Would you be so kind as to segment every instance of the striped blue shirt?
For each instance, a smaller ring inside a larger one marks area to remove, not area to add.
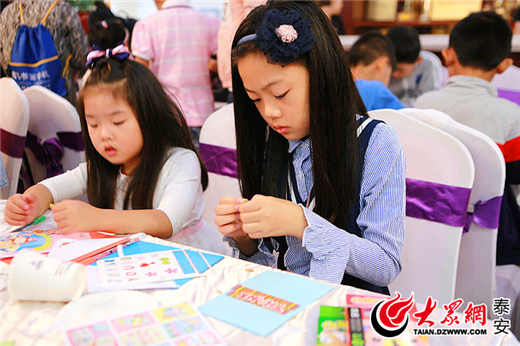
[[[292,236],[286,236],[288,248],[284,260],[287,269],[292,272],[335,283],[341,283],[344,272],[378,286],[385,286],[392,282],[401,271],[401,254],[404,241],[405,199],[405,162],[403,150],[396,132],[386,124],[380,123],[374,128],[365,155],[365,161],[360,191],[360,213],[356,221],[362,233],[361,238],[337,227],[305,206],[301,205],[308,224],[304,231],[302,240]],[[306,201],[313,185],[313,181],[310,142],[308,138],[304,140],[289,141],[289,151],[293,156],[293,163],[299,193],[302,200]],[[278,253],[269,251],[263,240],[259,239],[259,251],[250,257],[244,256],[238,249],[233,239],[225,236],[234,251],[233,255],[242,259],[276,268]]]

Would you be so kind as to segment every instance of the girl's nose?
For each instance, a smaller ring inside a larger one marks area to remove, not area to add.
[[[101,130],[101,139],[104,140],[108,140],[113,139],[112,136],[112,132],[109,127],[110,126],[102,126],[100,130]]]
[[[278,118],[282,116],[282,113],[279,107],[267,105],[265,107],[265,115],[270,118]]]

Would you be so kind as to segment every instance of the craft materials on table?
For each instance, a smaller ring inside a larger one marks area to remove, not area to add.
[[[63,235],[59,229],[53,229],[49,230],[22,231],[13,233],[0,234],[0,258],[9,258],[13,257],[20,251],[24,249],[29,249],[44,254],[51,252],[59,252],[64,254],[59,259],[74,260],[78,257],[83,256],[87,258],[96,254],[96,250],[107,247],[107,249],[111,247],[127,241],[114,235],[98,232],[80,232]],[[91,240],[87,252],[77,249],[82,247],[78,241]],[[59,251],[55,248],[57,244],[63,249]],[[65,250],[70,247],[70,251]]]
[[[184,250],[179,253],[180,248],[157,244],[145,241],[141,241],[132,244],[121,249],[121,252],[116,252],[106,256],[103,260],[107,260],[130,256],[140,256],[142,257],[161,252],[168,251],[171,253],[176,253],[180,261],[181,266],[189,272],[197,272],[199,276],[223,259],[223,256],[196,250]],[[120,289],[140,289],[163,288],[176,288],[193,279],[194,275],[180,279],[174,279],[170,278],[166,281],[159,282],[141,281],[133,280],[127,284],[119,283],[120,284],[113,283],[109,286],[103,285],[97,268],[99,261],[86,267],[87,283],[87,288],[89,292],[95,292]],[[146,266],[141,268],[143,269],[151,266]],[[147,261],[142,263],[150,264]]]
[[[340,343],[345,346],[346,342],[345,315],[345,308],[333,306],[320,306],[320,315],[318,321],[318,325],[317,344],[320,345],[336,344]]]
[[[264,337],[271,333],[329,291],[334,288],[330,285],[326,284],[298,275],[287,273],[266,271],[236,286],[204,304],[200,308],[202,313]]]
[[[201,275],[190,262],[183,249],[177,250],[156,252],[144,254],[126,256],[115,258],[105,259],[97,261],[97,266],[99,270],[101,284],[105,286],[135,283],[165,281],[177,279],[181,279]]]
[[[72,346],[95,345],[164,345],[189,346],[202,345],[207,346],[225,345],[224,341],[203,316],[193,307],[188,302],[175,305],[158,308],[85,325],[64,330],[63,335],[67,345]]]

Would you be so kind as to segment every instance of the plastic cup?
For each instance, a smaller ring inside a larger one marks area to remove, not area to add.
[[[65,261],[45,256],[30,250],[23,250],[18,253],[12,261],[9,269],[8,286],[8,293],[10,298],[16,300],[48,301],[65,302],[79,298],[85,290],[86,282],[85,271],[83,265],[77,263]]]

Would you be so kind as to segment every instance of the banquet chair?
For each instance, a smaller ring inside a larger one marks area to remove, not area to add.
[[[520,67],[513,65],[501,74],[496,74],[492,81],[492,85],[497,88],[499,97],[505,98],[520,105]]]
[[[455,296],[464,300],[464,304],[471,302],[475,305],[485,303],[488,307],[492,306],[496,285],[496,251],[498,222],[500,207],[500,198],[496,198],[503,195],[505,180],[505,164],[503,155],[497,145],[487,136],[481,132],[457,122],[443,112],[429,109],[409,109],[399,110],[403,113],[446,132],[460,140],[466,147],[472,156],[475,166],[475,178],[470,198],[469,208],[475,217],[469,226],[468,233],[462,236],[458,263]],[[492,224],[481,221],[482,212],[486,212],[484,201],[494,201],[495,205]],[[488,316],[492,318],[492,309],[488,308]]]
[[[29,104],[27,99],[18,85],[12,78],[1,78],[0,81],[0,147],[4,167],[9,184],[0,190],[0,199],[6,199],[17,192],[18,181],[22,162],[25,139],[29,121]]]
[[[391,292],[397,291],[407,298],[413,291],[416,302],[424,303],[430,295],[441,306],[449,303],[454,299],[457,268],[461,237],[469,199],[469,194],[474,178],[474,166],[470,153],[460,141],[451,135],[395,110],[384,109],[368,112],[371,117],[382,120],[395,129],[401,140],[406,160],[407,171],[406,176],[407,187],[406,196],[406,215],[405,224],[406,232],[402,255],[402,272],[389,287]]]
[[[223,196],[241,196],[237,175],[236,152],[236,141],[233,104],[228,104],[216,111],[207,118],[202,127],[200,135],[199,146],[199,152],[208,169],[209,183],[204,195],[204,200],[203,219],[209,224],[216,228],[217,227],[214,221],[215,215],[215,208]]]
[[[46,88],[35,85],[24,90],[31,109],[30,118],[28,129],[28,139],[25,152],[27,156],[34,183],[56,174],[50,174],[46,170],[46,165],[37,160],[33,150],[28,148],[31,134],[38,137],[40,143],[45,145],[45,141],[57,139],[63,147],[61,162],[63,172],[77,167],[80,163],[85,161],[85,157],[83,140],[81,136],[81,127],[79,117],[76,110],[69,101]]]

